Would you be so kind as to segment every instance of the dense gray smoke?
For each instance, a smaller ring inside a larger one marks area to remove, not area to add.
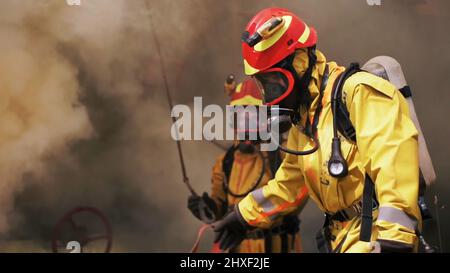
[[[188,192],[182,183],[180,168],[174,141],[170,137],[170,112],[166,102],[160,64],[152,34],[150,14],[155,25],[170,86],[175,103],[192,104],[194,96],[202,96],[205,104],[213,103],[223,105],[228,102],[222,91],[223,82],[228,73],[234,73],[242,80],[242,60],[240,54],[240,37],[249,19],[262,8],[275,5],[291,9],[319,31],[319,48],[330,59],[347,66],[352,61],[364,62],[377,55],[391,55],[401,62],[414,94],[414,100],[438,175],[438,185],[428,193],[428,198],[437,193],[443,203],[449,202],[450,192],[447,182],[450,178],[449,145],[446,141],[450,135],[447,119],[450,113],[449,38],[446,34],[450,25],[449,4],[446,0],[412,1],[381,0],[382,6],[368,6],[365,0],[238,1],[192,0],[173,1],[153,0],[81,0],[81,6],[69,6],[62,0],[23,1],[5,0],[0,5],[0,197],[0,251],[49,251],[53,226],[66,211],[78,206],[94,206],[103,211],[112,224],[114,235],[113,251],[188,251],[200,223],[185,209]],[[198,192],[209,191],[210,171],[221,150],[206,142],[185,142],[183,145],[189,178]],[[314,251],[314,233],[321,224],[321,215],[311,201],[303,216],[303,240],[306,251]],[[450,223],[442,222],[442,230],[447,229]]]

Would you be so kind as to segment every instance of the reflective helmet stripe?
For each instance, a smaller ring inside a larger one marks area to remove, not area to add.
[[[242,105],[256,105],[254,106],[262,105],[262,100],[252,97],[254,96],[247,95],[239,99],[231,101],[230,104],[231,106]]]
[[[309,27],[305,23],[305,29],[303,33],[298,40],[299,42],[303,44],[307,41],[309,37],[311,32]]]
[[[244,59],[244,63],[245,73],[247,75],[253,75],[259,72],[260,70],[257,69],[251,66],[247,61],[247,60]]]

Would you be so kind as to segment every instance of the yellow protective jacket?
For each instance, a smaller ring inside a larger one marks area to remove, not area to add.
[[[267,152],[263,152],[264,163],[258,153],[247,154],[241,153],[238,149],[234,153],[234,159],[230,176],[229,187],[232,192],[236,194],[241,194],[249,191],[253,186],[259,177],[262,169],[262,164],[265,164],[265,173],[258,187],[259,188],[263,187],[273,176],[271,170]],[[222,154],[216,161],[212,173],[212,187],[211,198],[215,201],[218,208],[216,218],[221,219],[230,207],[234,207],[242,198],[233,196],[226,191],[224,187],[225,175],[223,168],[223,162],[226,154]],[[282,245],[282,239],[280,234],[271,236],[270,249],[266,249],[267,243],[265,239],[247,239],[243,241],[237,249],[232,252],[245,253],[259,253],[270,252],[275,253],[284,251]],[[301,252],[300,232],[285,235],[289,252]],[[299,206],[298,208],[291,210],[291,214],[296,218],[301,209]],[[282,219],[280,218],[273,226],[281,225]],[[301,200],[301,206],[306,202],[306,198]],[[260,229],[256,232],[262,232]]]
[[[261,227],[268,227],[280,216],[295,210],[299,200],[308,194],[322,211],[331,214],[350,207],[361,200],[365,174],[369,175],[374,182],[379,208],[374,213],[372,240],[386,240],[396,243],[415,245],[417,241],[415,230],[421,221],[420,211],[417,204],[419,179],[417,130],[410,119],[408,105],[399,91],[388,81],[365,72],[359,72],[350,77],[346,82],[343,89],[343,99],[349,111],[351,120],[355,128],[357,142],[353,143],[341,136],[342,152],[348,163],[349,173],[345,178],[337,179],[330,176],[327,167],[331,152],[333,132],[332,115],[330,96],[334,82],[339,74],[345,70],[333,62],[329,63],[329,80],[322,101],[319,101],[319,89],[325,68],[325,57],[318,51],[318,63],[313,72],[313,79],[309,87],[313,100],[310,109],[302,111],[303,125],[307,117],[312,119],[317,106],[322,103],[323,109],[319,118],[317,136],[320,143],[319,151],[307,156],[298,156],[287,154],[274,179],[260,190],[251,193],[239,203],[239,210],[244,219],[252,226]],[[340,252],[370,252],[369,243],[359,241],[360,217],[356,217],[350,221],[341,223],[334,222],[329,225],[334,238],[331,244],[333,249],[341,245]],[[314,144],[312,140],[301,132],[301,128],[295,126],[290,130],[287,147],[294,150],[310,150]]]

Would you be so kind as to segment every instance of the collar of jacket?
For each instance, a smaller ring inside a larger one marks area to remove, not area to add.
[[[306,123],[306,118],[313,119],[316,109],[320,102],[319,97],[321,85],[327,63],[326,58],[323,53],[316,49],[317,60],[316,64],[313,69],[312,74],[311,80],[309,86],[309,91],[311,99],[311,105],[307,108],[303,104],[300,108],[300,113],[302,118],[301,123],[304,127]],[[294,67],[299,75],[302,76],[305,71],[307,66],[308,60],[306,52],[302,52],[296,56],[294,60]],[[330,68],[329,68],[331,73],[331,66]]]

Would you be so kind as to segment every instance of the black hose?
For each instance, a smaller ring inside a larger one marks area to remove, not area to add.
[[[284,147],[278,142],[277,137],[274,137],[272,133],[272,137],[271,139],[280,150],[287,153],[299,156],[303,156],[311,154],[315,152],[319,149],[320,145],[320,144],[319,140],[315,137],[313,138],[314,146],[312,149],[304,151],[298,151],[290,149],[286,147]]]
[[[226,176],[224,176],[224,188],[227,193],[236,198],[241,198],[246,196],[251,192],[257,189],[257,188],[261,182],[263,177],[264,177],[266,166],[263,154],[262,153],[259,149],[258,151],[258,155],[260,159],[261,157],[262,162],[262,166],[260,174],[257,180],[251,188],[251,189],[244,193],[240,194],[235,193],[232,191],[231,190],[229,186],[229,182]]]

